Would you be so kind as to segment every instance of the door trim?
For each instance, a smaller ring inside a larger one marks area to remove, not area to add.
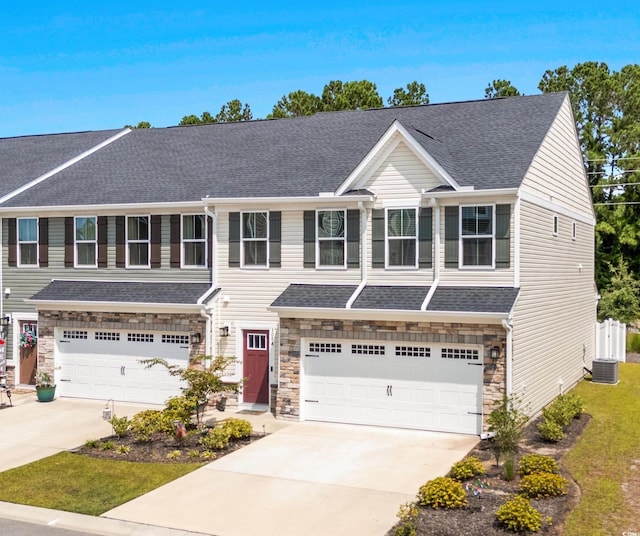
[[[11,317],[11,331],[12,335],[11,356],[11,360],[7,359],[7,366],[14,365],[14,377],[16,380],[16,385],[24,385],[19,383],[20,373],[20,350],[19,346],[20,326],[20,321],[25,321],[38,322],[38,313],[16,313],[7,314]],[[40,326],[38,326],[38,338],[40,338]],[[54,384],[56,380],[54,373]]]
[[[265,331],[269,332],[268,350],[269,350],[268,360],[269,374],[269,385],[275,383],[277,377],[276,372],[276,364],[275,362],[276,352],[280,345],[276,344],[276,338],[279,337],[278,330],[278,322],[270,321],[235,321],[233,324],[235,340],[235,352],[236,360],[233,374],[225,377],[226,380],[234,382],[242,382],[244,352],[243,351],[243,342],[244,338],[243,333],[248,330]],[[238,404],[244,404],[243,396],[241,391],[238,396]],[[271,388],[269,388],[269,408],[271,404]]]

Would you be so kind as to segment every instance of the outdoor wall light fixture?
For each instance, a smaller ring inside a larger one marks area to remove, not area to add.
[[[221,326],[219,329],[219,333],[220,337],[228,337],[229,335],[229,326],[224,325],[226,326]]]
[[[7,286],[4,290],[4,292],[5,298],[9,298],[9,297],[11,293],[11,289],[8,287]]]
[[[493,359],[498,359],[500,354],[500,348],[497,346],[495,346],[491,348],[490,353],[490,357]]]
[[[199,333],[195,333],[191,335],[191,343],[195,345],[200,344],[201,340],[201,334]]]

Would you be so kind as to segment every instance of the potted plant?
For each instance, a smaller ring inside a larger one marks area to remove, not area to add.
[[[36,387],[36,391],[37,397],[40,402],[49,402],[54,399],[55,393],[56,385],[52,383],[51,377],[49,373],[45,371],[38,372]]]

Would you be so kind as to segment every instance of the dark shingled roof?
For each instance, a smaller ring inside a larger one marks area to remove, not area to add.
[[[64,134],[42,135],[7,138],[0,138],[0,197],[4,196],[92,148],[118,133],[119,129],[106,131],[70,133]]]
[[[428,311],[471,312],[487,312],[506,313],[511,310],[518,295],[519,289],[510,287],[444,287],[440,286],[436,290],[427,308]]]
[[[365,286],[365,287],[353,304],[351,308],[358,309],[381,309],[404,310],[420,310],[422,304],[429,290],[429,287],[407,286]]]
[[[356,289],[357,285],[325,285],[303,284],[291,284],[285,290],[271,305],[275,307],[294,307],[317,308],[345,308],[349,299]]]
[[[518,294],[518,289],[509,287],[438,287],[426,310],[431,312],[498,313],[507,313],[511,311]],[[353,285],[332,285],[292,284],[273,302],[272,306],[290,308],[331,308],[340,309],[345,308],[349,299],[357,287]],[[419,311],[430,287],[426,286],[366,286],[352,305],[352,309],[369,310],[394,310]]]
[[[473,186],[477,189],[518,187],[566,97],[565,92],[530,96],[369,110],[319,113],[313,116],[285,119],[168,128],[136,129],[92,155],[5,204],[10,207],[179,202],[197,201],[202,198],[316,196],[321,192],[334,192],[363,160],[396,119],[461,186]]]
[[[30,300],[41,301],[87,302],[155,303],[160,304],[176,304],[195,305],[198,299],[202,296],[212,287],[207,283],[142,282],[83,281],[54,280],[33,296]],[[218,293],[220,289],[216,289],[209,299]]]

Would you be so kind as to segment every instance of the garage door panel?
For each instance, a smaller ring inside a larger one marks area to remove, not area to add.
[[[482,372],[480,347],[449,347],[445,350],[437,345],[381,343],[371,344],[365,341],[331,342],[315,343],[314,349],[332,347],[331,353],[318,352],[303,360],[303,397],[319,401],[313,404],[303,403],[303,415],[305,419],[470,433],[480,433],[481,417],[473,414],[482,412]],[[352,356],[351,348],[356,348],[359,353]]]
[[[93,330],[62,330],[56,329],[56,363],[60,370],[60,395],[76,397],[119,400],[123,401],[162,404],[168,397],[179,395],[184,384],[178,378],[171,376],[165,368],[158,365],[149,369],[138,361],[154,357],[163,357],[168,363],[184,367],[188,365],[188,338],[187,334],[171,334],[123,331],[97,332]]]

